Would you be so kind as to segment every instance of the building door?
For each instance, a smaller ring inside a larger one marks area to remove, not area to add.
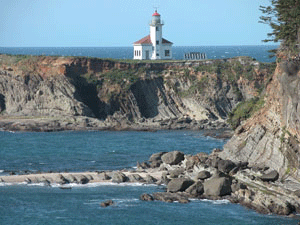
[[[146,50],[146,60],[149,60],[149,50]]]

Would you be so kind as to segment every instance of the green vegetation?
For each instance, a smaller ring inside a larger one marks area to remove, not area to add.
[[[257,111],[263,107],[264,103],[264,98],[262,95],[260,98],[256,97],[240,103],[237,106],[233,111],[233,112],[229,114],[229,118],[228,121],[230,125],[231,125],[233,129],[237,128],[240,124],[241,122],[249,118]]]
[[[262,23],[270,25],[272,29],[272,32],[267,34],[269,38],[263,41],[267,42],[272,41],[281,43],[282,50],[286,51],[293,55],[298,54],[300,51],[300,0],[271,0],[271,6],[260,6],[260,9],[264,15],[260,17]],[[272,51],[276,53],[276,50]]]

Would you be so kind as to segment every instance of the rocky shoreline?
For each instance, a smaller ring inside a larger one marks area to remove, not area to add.
[[[196,155],[185,155],[179,151],[155,153],[147,161],[137,164],[136,170],[102,171],[75,173],[47,173],[14,175],[0,176],[0,183],[5,184],[16,184],[20,183],[33,184],[40,184],[50,186],[54,184],[59,184],[62,189],[70,189],[68,185],[73,183],[82,184],[107,182],[120,183],[137,183],[161,185],[166,185],[166,191],[157,193],[146,193],[140,196],[140,199],[144,201],[156,201],[188,203],[191,198],[218,200],[226,199],[233,203],[238,203],[247,207],[255,210],[260,213],[269,214],[275,214],[289,216],[297,216],[300,212],[300,183],[291,179],[282,179],[278,172],[262,165],[250,165],[246,162],[235,163],[229,160],[224,160],[219,157],[221,150],[216,149],[209,155],[205,153],[200,153]],[[114,202],[108,201],[103,203],[103,207],[108,206]]]

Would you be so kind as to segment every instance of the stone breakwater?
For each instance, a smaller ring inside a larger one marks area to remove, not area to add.
[[[19,183],[51,185],[58,184],[62,188],[71,188],[68,184],[82,184],[107,182],[120,183],[137,183],[163,185],[167,186],[165,192],[151,193],[146,193],[140,196],[140,200],[147,201],[159,200],[157,201],[188,203],[191,198],[208,199],[217,200],[226,199],[234,203],[238,203],[262,213],[272,213],[282,215],[294,215],[300,212],[300,183],[289,179],[282,180],[278,172],[263,166],[258,166],[252,167],[246,162],[235,163],[229,160],[224,160],[219,158],[220,150],[216,149],[209,155],[205,153],[200,153],[196,155],[185,155],[179,151],[155,153],[146,161],[141,163],[137,163],[137,169],[133,170],[106,171],[102,171],[75,173],[47,173],[18,175],[0,176],[0,182],[3,184],[15,184]],[[103,203],[103,207],[109,206],[111,202]]]

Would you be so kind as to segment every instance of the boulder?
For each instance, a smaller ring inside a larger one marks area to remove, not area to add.
[[[192,196],[196,197],[203,194],[204,192],[204,188],[202,182],[198,181],[192,185],[191,186],[187,188],[185,192],[191,195]]]
[[[112,205],[115,203],[111,200],[106,200],[108,201],[105,201],[100,204],[102,208],[103,207],[107,207]]]
[[[217,165],[218,170],[227,174],[233,169],[236,167],[235,163],[234,163],[230,160],[219,160],[218,163],[218,167]]]
[[[178,193],[162,192],[158,192],[153,194],[154,199],[160,201],[167,202],[172,203],[170,202],[178,201],[180,203],[188,203],[189,201],[187,195],[186,195],[182,193]]]
[[[128,177],[124,176],[126,175],[121,172],[115,172],[114,174],[113,172],[112,181],[112,182],[116,183],[120,183],[125,182],[128,180]]]
[[[167,176],[167,173],[163,173],[161,177],[161,183],[166,184],[167,184],[171,181],[170,180]]]
[[[161,158],[164,163],[171,165],[176,165],[183,161],[184,159],[184,154],[182,152],[176,151],[172,151],[174,152],[170,152],[163,154]]]
[[[154,200],[153,196],[152,196],[148,194],[145,193],[140,196],[140,200],[145,201],[154,201]]]
[[[200,171],[197,176],[197,179],[204,180],[211,177],[211,176],[210,172],[209,172],[205,170],[201,171]]]
[[[107,180],[111,179],[110,175],[109,177],[108,174],[105,172],[103,172],[99,174],[98,177],[100,180]]]
[[[67,175],[64,177],[71,183],[77,183],[77,179],[75,178],[76,177],[71,174]]]
[[[179,168],[174,170],[173,170],[169,172],[170,174],[170,178],[178,178],[179,175],[183,174],[185,170],[183,169],[185,168]]]
[[[279,176],[279,173],[275,170],[274,170],[270,172],[261,176],[260,178],[262,181],[269,182],[276,182],[274,181],[278,180]]]
[[[156,153],[152,154],[150,158],[149,157],[149,162],[162,161],[161,156],[162,158],[162,154],[163,155],[167,152],[158,152],[160,153]]]
[[[194,184],[194,181],[190,179],[181,177],[183,178],[176,178],[171,180],[168,184],[167,191],[170,192],[182,192],[186,190],[189,187]]]
[[[83,175],[79,175],[75,177],[77,178],[76,179],[79,184],[85,184],[89,183],[90,180],[85,176]]]
[[[148,173],[145,178],[145,182],[148,184],[153,184],[157,182],[157,179],[156,179],[150,175]]]
[[[218,157],[213,157],[210,162],[211,167],[218,168],[218,164],[221,159]]]
[[[225,177],[216,177],[206,181],[204,184],[204,194],[208,196],[223,196],[231,194],[232,190],[231,189],[231,181],[229,178]]]
[[[128,177],[130,182],[145,182],[144,178],[142,177],[138,174],[130,174]]]

